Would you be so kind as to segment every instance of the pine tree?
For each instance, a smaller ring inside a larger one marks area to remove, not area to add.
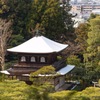
[[[34,29],[32,30],[34,30],[38,28],[39,29],[42,31],[43,31],[44,35],[45,35],[50,38],[53,39],[58,39],[62,37],[62,35],[67,36],[67,34],[72,32],[73,30],[72,25],[73,27],[73,23],[71,19],[73,17],[71,16],[73,15],[69,14],[70,8],[69,2],[65,3],[64,1],[62,5],[64,6],[60,6],[60,4],[58,0],[34,0],[30,10],[28,18],[29,18],[27,28],[30,30]]]

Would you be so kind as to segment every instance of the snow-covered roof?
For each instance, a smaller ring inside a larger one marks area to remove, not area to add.
[[[76,65],[68,65],[58,71],[56,72],[59,73],[60,75],[64,75],[71,71],[75,66]]]
[[[65,44],[58,43],[43,36],[36,36],[27,41],[15,47],[8,49],[6,50],[10,52],[23,53],[46,53],[59,52],[66,48],[66,47],[69,45]]]

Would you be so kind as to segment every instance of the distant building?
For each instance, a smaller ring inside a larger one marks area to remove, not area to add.
[[[71,13],[74,14],[76,13],[78,17],[79,16],[82,15],[83,18],[88,19],[89,18],[91,13],[95,10],[97,11],[97,9],[99,13],[100,9],[100,4],[86,4],[82,3],[84,4],[73,4],[71,9]]]
[[[100,10],[96,9],[91,11],[93,12],[91,13],[96,14],[100,14]]]
[[[75,23],[74,26],[76,29],[81,23],[85,23],[86,21],[82,18],[74,18],[76,17],[72,18],[72,19],[74,22]]]
[[[80,3],[87,3],[91,0],[79,0]]]

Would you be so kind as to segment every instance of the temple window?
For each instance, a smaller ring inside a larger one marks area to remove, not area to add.
[[[41,57],[40,60],[40,62],[46,62],[45,59],[45,57]]]
[[[24,56],[21,57],[21,62],[25,62],[26,61],[26,57]]]
[[[35,57],[31,57],[31,62],[36,62],[36,61]]]

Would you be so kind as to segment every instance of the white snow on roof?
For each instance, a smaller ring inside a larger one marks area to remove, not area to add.
[[[9,75],[10,73],[6,70],[2,70],[4,71],[0,71],[1,73]]]
[[[67,66],[63,68],[56,72],[59,73],[60,75],[64,75],[71,71],[75,66],[73,65],[67,65]]]
[[[6,50],[10,52],[25,53],[46,53],[59,52],[66,48],[66,47],[69,45],[65,44],[58,43],[47,38],[43,36],[36,36],[34,37],[29,40],[25,42],[20,45],[17,46],[10,49],[8,49]]]

